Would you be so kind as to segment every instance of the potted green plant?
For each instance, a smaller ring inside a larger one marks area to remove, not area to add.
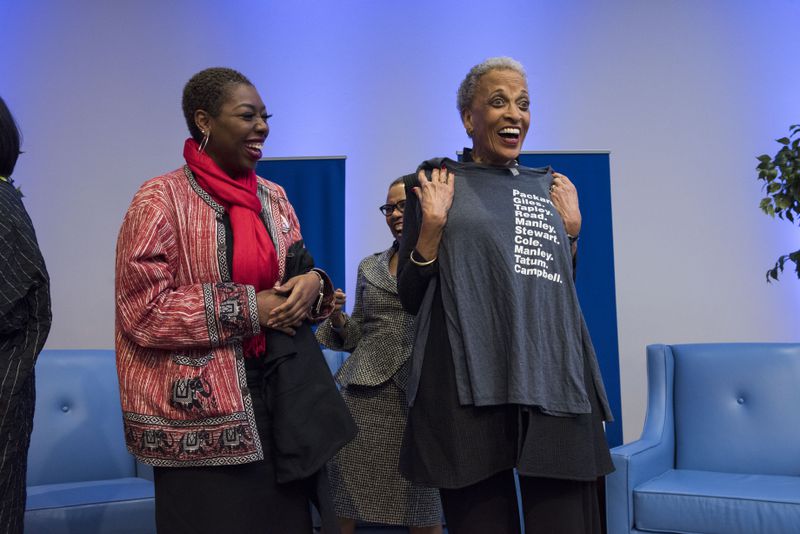
[[[756,168],[758,172],[758,179],[764,181],[763,187],[768,195],[760,201],[760,208],[767,214],[773,217],[777,216],[792,223],[800,223],[800,124],[790,126],[790,133],[788,137],[784,137],[776,140],[782,146],[773,158],[766,154],[757,157],[760,163]],[[796,275],[800,278],[800,249],[796,251],[780,256],[773,267],[767,271],[766,276],[767,281],[777,280],[787,261],[794,263]]]

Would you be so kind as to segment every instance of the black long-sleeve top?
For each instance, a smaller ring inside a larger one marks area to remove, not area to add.
[[[404,309],[409,313],[416,315],[419,309],[431,278],[438,275],[438,261],[425,266],[419,266],[410,261],[410,256],[418,241],[422,220],[419,200],[409,185],[406,185],[406,203],[403,214],[403,228],[398,255],[398,273],[397,278],[398,294]],[[413,254],[417,261],[423,263],[429,260],[420,255],[418,251]],[[411,183],[410,179],[406,179],[406,184]],[[409,175],[411,179],[416,175]]]

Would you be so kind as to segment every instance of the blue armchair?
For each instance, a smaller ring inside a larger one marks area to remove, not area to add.
[[[648,403],[644,430],[638,441],[611,449],[616,471],[607,477],[608,534],[655,532],[661,533],[782,534],[800,532],[800,344],[694,344],[690,345],[652,345],[647,347]]]

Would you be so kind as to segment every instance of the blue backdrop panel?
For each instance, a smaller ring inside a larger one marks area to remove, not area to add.
[[[256,171],[258,175],[282,186],[286,191],[288,198],[295,210],[301,225],[301,230],[306,246],[314,257],[316,265],[327,272],[337,287],[344,287],[345,277],[344,241],[345,237],[345,157],[326,157],[324,158],[265,158],[258,162]]]
[[[609,153],[551,153],[523,152],[519,157],[520,164],[531,167],[552,166],[554,170],[567,176],[575,185],[578,190],[582,221],[578,251],[577,274],[576,286],[581,305],[597,354],[615,421],[606,425],[608,443],[613,446],[622,444],[622,427],[616,305],[610,184]]]

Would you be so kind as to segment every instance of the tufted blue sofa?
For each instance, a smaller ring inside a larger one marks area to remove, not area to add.
[[[153,469],[135,461],[125,447],[114,351],[110,350],[43,350],[35,366],[37,393],[33,432],[28,459],[28,494],[25,521],[25,534],[155,534]],[[326,360],[332,372],[338,370],[348,353],[323,350]]]
[[[155,534],[154,493],[151,468],[135,461],[125,448],[114,350],[79,350],[45,350],[40,354],[36,367],[37,398],[33,432],[28,459],[28,495],[25,522],[25,534]],[[325,349],[323,353],[331,371],[335,373],[349,354]],[[406,530],[374,525],[360,525],[357,532],[389,534]],[[319,528],[319,519],[314,509],[314,524]]]
[[[612,449],[612,456],[616,469],[607,479],[608,534],[655,533],[783,534],[800,532],[800,344],[766,344],[726,344],[654,345],[647,347],[648,391],[647,417],[640,440]]]
[[[28,493],[25,526],[25,534],[82,534],[119,533],[144,534],[155,533],[154,506],[154,493],[151,468],[137,463],[125,448],[114,350],[44,350],[40,355],[35,368],[37,393],[33,431],[28,459],[27,489]]]

